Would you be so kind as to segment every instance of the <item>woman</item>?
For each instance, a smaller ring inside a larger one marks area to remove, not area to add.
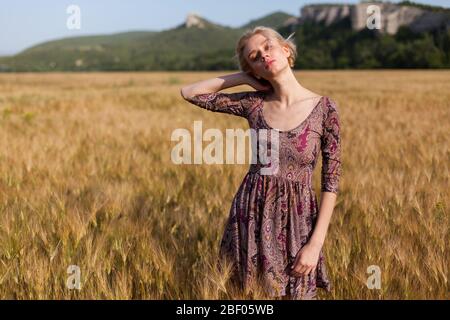
[[[292,69],[297,54],[295,44],[271,28],[255,27],[244,34],[238,41],[236,52],[242,72],[209,79],[186,86],[181,89],[181,95],[189,102],[211,111],[226,113],[247,118],[251,129],[275,130],[278,134],[279,163],[275,174],[261,174],[260,169],[266,166],[260,163],[251,164],[233,200],[227,224],[220,246],[220,256],[230,258],[234,266],[233,280],[244,289],[252,287],[252,283],[260,283],[270,296],[285,299],[317,299],[317,287],[331,291],[331,283],[327,275],[322,248],[336,200],[341,169],[340,125],[337,104],[329,97],[319,95],[303,87],[294,76]],[[320,208],[312,184],[312,176],[320,151],[322,152],[321,190]],[[219,93],[220,90],[242,84],[248,84],[257,90],[233,93]]]

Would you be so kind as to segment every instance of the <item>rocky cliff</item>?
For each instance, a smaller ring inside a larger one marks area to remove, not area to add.
[[[370,5],[374,5],[379,8],[380,16],[380,32],[384,33],[395,34],[400,26],[407,26],[416,32],[426,31],[444,26],[450,29],[450,20],[448,11],[431,11],[413,6],[390,3],[386,2],[382,3],[378,2],[366,2],[357,4],[326,5],[320,4],[307,5],[301,8],[300,12],[300,16],[297,20],[298,25],[308,20],[323,23],[327,26],[342,19],[349,17],[353,30],[360,30],[367,27],[367,22],[374,13],[373,11],[368,11]]]

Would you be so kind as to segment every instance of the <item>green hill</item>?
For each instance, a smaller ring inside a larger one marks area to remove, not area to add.
[[[442,28],[428,32],[414,33],[406,27],[401,27],[395,35],[380,34],[375,30],[366,29],[359,31],[352,30],[350,18],[346,18],[326,26],[320,23],[308,21],[297,24],[294,16],[279,11],[234,28],[220,25],[195,15],[190,15],[186,21],[174,28],[157,32],[149,31],[137,31],[106,35],[97,35],[67,38],[45,42],[31,47],[11,57],[0,57],[0,71],[88,71],[147,70],[224,70],[237,68],[237,63],[233,60],[235,43],[244,30],[259,25],[269,26],[276,29],[286,37],[294,30],[299,53],[295,68],[317,69],[350,68],[448,68],[450,64],[450,28]]]
[[[286,21],[291,18],[295,18],[295,16],[290,15],[280,11],[276,12],[266,16],[259,19],[252,20],[248,23],[240,27],[241,29],[252,28],[260,25],[267,26],[271,27],[276,29],[281,28]]]

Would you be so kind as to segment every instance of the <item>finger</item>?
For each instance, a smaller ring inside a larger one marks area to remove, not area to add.
[[[317,267],[316,265],[314,268],[313,266],[312,273],[315,274],[316,273]]]
[[[306,271],[307,267],[305,265],[301,264],[294,270],[297,272],[301,274],[302,274]]]
[[[294,277],[301,277],[302,275],[302,274],[297,272],[293,270],[292,272],[291,270],[291,275]]]
[[[312,271],[314,267],[315,266],[310,265],[306,265],[306,267],[304,273],[305,275],[309,275]]]
[[[304,271],[303,272],[303,273],[305,276],[309,274],[309,267],[306,267]]]
[[[290,271],[290,272],[293,276],[297,277],[301,276],[301,273],[299,272],[301,267],[299,264],[294,264]]]
[[[305,275],[307,275],[311,274],[313,267],[308,267],[305,273]]]
[[[297,267],[298,267],[299,263],[299,256],[297,253],[297,255],[294,259],[294,260],[291,265],[290,267],[292,271],[293,270]]]
[[[303,275],[306,275],[307,269],[307,267],[303,267],[305,268],[302,268],[300,273]]]
[[[291,267],[290,269],[291,273],[296,273],[296,274],[298,273],[300,269],[300,265],[298,263],[294,263]]]

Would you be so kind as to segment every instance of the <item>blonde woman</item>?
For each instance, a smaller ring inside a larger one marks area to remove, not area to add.
[[[284,39],[276,30],[260,26],[245,32],[237,43],[236,52],[241,72],[193,83],[181,89],[181,94],[188,102],[214,112],[227,113],[246,118],[251,129],[277,130],[278,136],[278,169],[275,174],[261,174],[261,169],[271,164],[252,163],[233,200],[225,230],[220,245],[220,257],[230,258],[234,266],[232,280],[246,290],[256,281],[272,298],[289,299],[317,299],[317,287],[331,292],[331,282],[327,274],[322,247],[325,239],[330,219],[335,206],[341,172],[341,151],[340,124],[337,104],[333,99],[310,91],[299,83],[292,70],[297,53],[295,44],[288,38]],[[322,155],[321,188],[320,206],[312,184],[312,177],[320,151]],[[219,90],[247,83],[256,90],[233,93],[223,93]]]

